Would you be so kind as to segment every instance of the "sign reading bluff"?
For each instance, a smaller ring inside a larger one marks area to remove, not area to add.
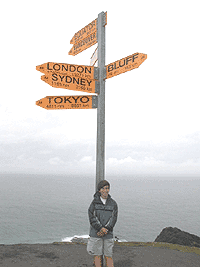
[[[57,88],[70,89],[68,90],[82,91],[92,93],[98,93],[99,91],[99,82],[94,80],[87,79],[79,77],[74,77],[70,75],[63,74],[57,73],[48,73],[45,75],[41,76],[41,79],[53,87]]]
[[[93,95],[76,95],[72,96],[47,96],[37,101],[36,100],[36,105],[37,105],[48,110],[59,109],[90,109],[97,108],[97,96]]]
[[[138,53],[134,53],[134,54],[109,64],[109,65],[106,66],[106,71],[107,79],[115,76],[120,74],[131,70],[137,68],[147,59],[147,55],[146,54]]]

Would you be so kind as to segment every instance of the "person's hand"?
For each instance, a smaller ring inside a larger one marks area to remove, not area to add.
[[[104,236],[104,233],[100,231],[96,234],[99,236]]]
[[[101,230],[104,234],[107,234],[108,231],[109,230],[103,227]]]
[[[108,233],[108,230],[106,228],[102,227],[101,230],[96,234],[99,236],[103,236]]]

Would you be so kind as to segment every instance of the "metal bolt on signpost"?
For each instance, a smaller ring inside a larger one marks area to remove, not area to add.
[[[37,105],[48,110],[61,109],[93,109],[97,108],[97,128],[96,161],[96,182],[95,191],[97,191],[98,182],[104,180],[105,174],[105,80],[112,77],[139,67],[147,58],[147,54],[135,53],[122,59],[116,61],[105,66],[105,27],[107,24],[107,12],[101,12],[96,19],[74,34],[74,35],[70,42],[73,46],[68,54],[75,56],[98,42],[98,47],[91,58],[91,65],[87,66],[62,63],[49,62],[36,66],[36,70],[37,70],[45,74],[40,79],[53,87],[90,93],[94,93],[97,95],[61,96],[47,96],[35,102]],[[97,60],[98,62],[98,67],[94,67]],[[102,259],[103,267],[104,265],[104,254]]]

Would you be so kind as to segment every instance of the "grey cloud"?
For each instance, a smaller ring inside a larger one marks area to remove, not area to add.
[[[188,135],[178,140],[166,143],[143,142],[135,144],[122,144],[124,143],[112,144],[113,145],[108,144],[106,148],[107,157],[114,157],[118,159],[122,159],[129,156],[136,160],[141,160],[147,157],[152,157],[160,161],[165,162],[169,164],[174,163],[183,163],[189,160],[196,160],[200,158],[200,133],[196,133],[194,134]]]
[[[70,172],[76,172],[80,169],[86,172],[94,172],[95,168],[96,148],[96,143],[87,141],[82,141],[63,144],[58,141],[52,142],[52,140],[46,141],[42,139],[38,140],[33,140],[28,138],[14,143],[1,143],[0,148],[0,171],[25,170],[34,172],[38,171],[47,172],[53,171],[63,173],[67,171]],[[166,171],[169,169],[176,171],[177,167],[179,170],[192,171],[195,167],[196,173],[200,172],[200,133],[197,133],[183,137],[173,142],[163,143],[143,142],[135,144],[131,143],[106,143],[106,167],[109,172],[115,173],[119,167],[121,172],[123,172],[123,168],[126,172],[133,172],[137,170],[142,172],[145,168],[145,172],[157,170],[158,172],[161,170]]]

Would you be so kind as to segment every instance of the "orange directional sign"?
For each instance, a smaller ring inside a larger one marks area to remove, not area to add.
[[[70,44],[76,44],[78,43],[93,33],[97,31],[97,19],[94,20],[86,26],[80,30],[76,33],[74,35],[70,42]],[[107,12],[105,12],[106,17],[105,26],[107,23]]]
[[[75,43],[73,47],[71,49],[68,54],[71,55],[75,56],[76,55],[85,50],[93,45],[97,43],[97,31],[94,32],[88,36],[77,43]]]
[[[97,96],[93,95],[76,95],[72,96],[47,96],[37,101],[36,100],[36,105],[37,105],[48,110],[59,109],[90,109],[97,108]]]
[[[73,46],[69,52],[68,54],[74,56],[85,50],[93,45],[97,43],[97,33],[98,23],[98,19],[96,19],[76,33],[75,34],[71,40],[70,43],[74,45]],[[104,26],[107,25],[107,12],[105,12],[104,22]]]
[[[147,59],[147,55],[146,54],[138,53],[134,53],[134,54],[117,61],[113,62],[115,63],[110,63],[110,64],[106,66],[106,71],[107,79],[115,76],[120,74],[131,70],[137,68]]]
[[[70,42],[70,44],[75,44],[79,42],[87,37],[93,33],[97,31],[97,19],[94,20],[86,26],[80,30],[76,33],[74,35]]]
[[[95,67],[91,66],[77,65],[62,63],[57,63],[50,62],[46,63],[36,66],[36,70],[46,74],[54,72],[55,73],[61,73],[75,77],[80,77],[88,79],[98,79],[98,71],[97,71],[95,72]],[[96,73],[97,72],[97,75]]]
[[[99,82],[94,80],[82,78],[80,77],[72,77],[74,76],[58,73],[48,73],[45,75],[41,76],[41,79],[53,87],[66,89],[78,91],[82,91],[92,93],[98,93],[99,91]]]

